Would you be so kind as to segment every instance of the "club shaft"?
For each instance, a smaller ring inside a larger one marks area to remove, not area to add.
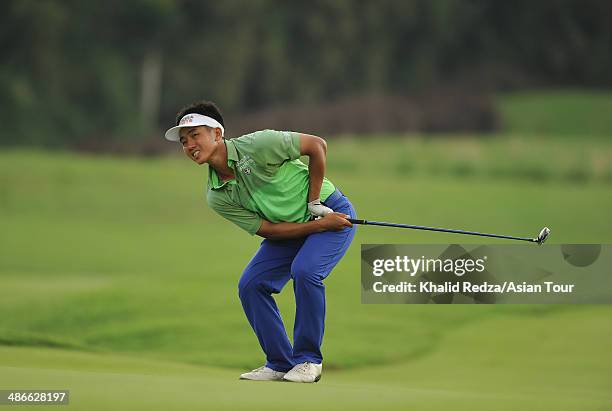
[[[373,225],[412,229],[421,230],[452,233],[497,238],[518,240],[522,241],[537,242],[537,239],[521,237],[503,235],[484,233],[460,230],[432,227],[414,225],[390,223],[356,219],[347,219],[353,224]]]

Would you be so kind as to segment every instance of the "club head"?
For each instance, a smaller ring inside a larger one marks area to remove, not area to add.
[[[540,232],[536,240],[537,243],[541,245],[542,244],[545,242],[548,237],[550,233],[550,229],[546,227],[544,227]]]

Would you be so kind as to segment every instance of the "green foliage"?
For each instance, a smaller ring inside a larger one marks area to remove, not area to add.
[[[0,24],[4,61],[0,70],[1,144],[75,145],[84,140],[135,137],[171,123],[178,107],[201,98],[216,100],[226,112],[235,114],[259,108],[290,103],[308,104],[348,96],[413,93],[450,82],[466,86],[517,87],[536,84],[605,87],[612,85],[612,35],[608,22],[612,3],[597,1],[517,2],[503,3],[472,0],[352,1],[285,2],[277,0],[201,2],[163,0],[126,2],[118,0],[101,2],[9,0],[4,6]],[[162,55],[161,105],[157,124],[146,124],[141,106],[144,61],[149,54]]]

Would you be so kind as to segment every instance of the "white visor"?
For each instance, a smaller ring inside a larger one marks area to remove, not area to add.
[[[187,127],[204,126],[208,126],[214,128],[220,128],[223,137],[224,133],[224,127],[216,120],[210,117],[203,115],[195,113],[190,113],[181,118],[178,125],[167,130],[165,134],[165,138],[170,141],[179,141],[180,137],[179,134],[180,128]]]

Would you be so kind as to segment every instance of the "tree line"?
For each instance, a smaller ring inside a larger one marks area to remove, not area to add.
[[[272,107],[315,104],[357,96],[404,96],[447,85],[485,92],[529,87],[576,86],[600,88],[612,86],[612,2],[591,0],[499,1],[475,0],[422,0],[404,1],[378,0],[244,1],[146,0],[90,2],[71,0],[8,0],[0,17],[0,48],[3,61],[0,70],[0,120],[3,126],[0,142],[7,144],[65,145],[92,138],[107,139],[139,138],[173,123],[174,113],[184,104],[204,98],[216,101],[225,112],[235,116]]]

